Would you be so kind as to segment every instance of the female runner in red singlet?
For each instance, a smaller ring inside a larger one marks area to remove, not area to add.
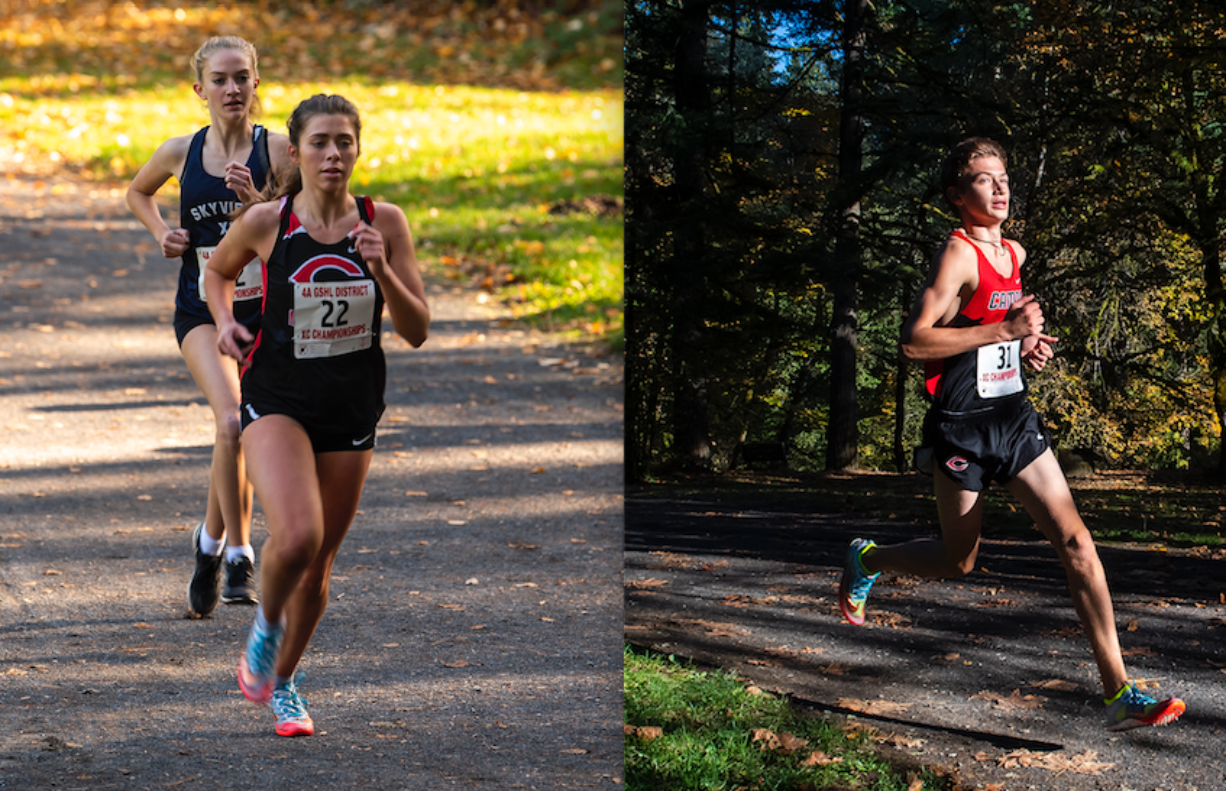
[[[217,324],[219,349],[244,363],[241,408],[247,468],[268,523],[269,538],[261,553],[261,604],[239,663],[238,684],[249,701],[272,706],[280,736],[313,734],[312,721],[297,690],[294,672],[326,607],[330,568],[354,517],[373,452],[375,426],[383,410],[384,360],[378,340],[385,303],[395,331],[416,348],[426,340],[430,315],[406,217],[397,206],[350,195],[348,183],[360,150],[360,120],[356,108],[342,97],[318,95],[300,103],[287,122],[293,168],[272,200],[250,206],[239,216],[209,262],[204,287]],[[233,316],[230,307],[235,278],[252,255],[265,260],[265,298],[260,331],[255,337]]]

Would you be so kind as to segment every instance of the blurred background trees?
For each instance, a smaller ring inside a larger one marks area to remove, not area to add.
[[[1215,4],[1195,2],[1039,2],[804,0],[647,0],[626,4],[627,200],[627,466],[632,481],[677,468],[726,469],[756,455],[801,470],[853,468],[905,469],[924,411],[918,371],[899,360],[896,335],[934,252],[957,221],[936,191],[936,169],[946,149],[966,135],[993,136],[1009,150],[1015,209],[1005,233],[1028,248],[1024,287],[1038,294],[1058,344],[1058,362],[1032,378],[1034,400],[1055,431],[1058,447],[1092,453],[1113,467],[1222,468],[1220,433],[1226,409],[1226,296],[1222,276],[1226,13]]]

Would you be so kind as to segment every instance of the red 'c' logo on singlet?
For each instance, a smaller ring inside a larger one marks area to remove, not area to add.
[[[290,281],[298,283],[306,283],[315,282],[316,273],[327,270],[337,270],[351,277],[361,278],[365,277],[365,273],[360,266],[351,260],[332,254],[324,254],[314,257],[305,262],[290,276]]]

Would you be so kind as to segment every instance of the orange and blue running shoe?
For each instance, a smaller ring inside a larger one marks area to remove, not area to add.
[[[307,702],[298,694],[297,683],[301,675],[283,684],[279,684],[272,690],[270,705],[276,717],[275,731],[279,736],[289,737],[312,735],[314,731],[313,721],[305,709]]]
[[[1165,725],[1177,719],[1185,712],[1186,704],[1180,699],[1172,697],[1157,701],[1136,689],[1132,683],[1125,685],[1114,697],[1103,701],[1107,706],[1107,730],[1113,732],[1122,731],[1140,727]]]
[[[239,662],[238,669],[238,683],[243,694],[249,701],[262,705],[267,705],[271,698],[273,689],[274,665],[285,630],[283,623],[265,627],[261,625],[261,618],[257,616],[249,634],[248,642]]]
[[[865,602],[870,589],[881,573],[869,574],[862,564],[862,556],[867,550],[876,546],[875,542],[866,539],[856,538],[850,544],[839,590],[839,606],[846,620],[854,625],[862,625],[865,621]]]

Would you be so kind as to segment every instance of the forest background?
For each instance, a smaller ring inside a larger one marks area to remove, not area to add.
[[[905,0],[643,0],[626,4],[628,477],[640,481],[676,469],[729,469],[747,448],[779,448],[792,470],[907,469],[924,413],[921,372],[898,355],[898,331],[938,246],[957,222],[935,187],[938,162],[955,141],[972,134],[994,137],[1009,150],[1014,213],[1004,232],[1028,249],[1023,288],[1038,295],[1057,345],[1057,360],[1031,379],[1032,397],[1052,427],[1059,449],[1076,449],[1102,466],[1224,471],[1220,438],[1226,402],[1226,298],[1222,275],[1226,138],[1226,10],[1210,2]]]

